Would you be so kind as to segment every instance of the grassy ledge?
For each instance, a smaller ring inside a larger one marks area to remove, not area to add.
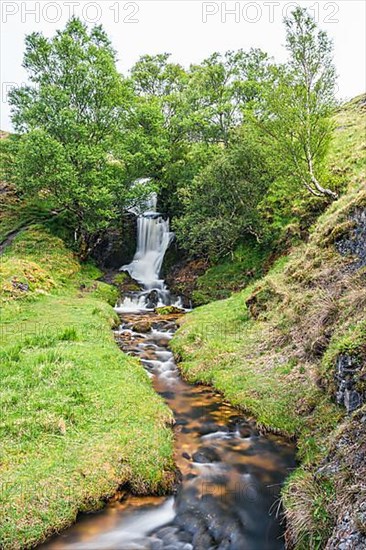
[[[365,120],[356,100],[338,114],[339,126],[334,139],[332,165],[334,170],[341,171],[348,181],[348,191],[323,214],[313,228],[308,242],[297,247],[287,256],[278,260],[268,275],[230,298],[198,308],[183,319],[181,327],[172,342],[172,347],[181,360],[182,373],[190,381],[212,384],[234,404],[254,415],[262,426],[297,438],[301,465],[288,481],[284,493],[288,524],[288,543],[299,549],[324,548],[336,526],[349,518],[348,526],[354,521],[355,532],[366,533],[366,521],[361,508],[366,496],[362,489],[355,496],[353,488],[361,471],[366,474],[366,456],[363,465],[345,463],[346,454],[340,438],[349,430],[349,444],[357,453],[366,448],[365,432],[355,428],[353,416],[346,416],[343,408],[335,404],[334,378],[337,358],[341,352],[351,354],[364,366],[360,373],[360,385],[365,375],[366,355],[365,318],[366,302],[365,267],[353,269],[354,256],[341,256],[336,245],[341,239],[354,239],[353,212],[364,212],[366,207],[365,166],[363,161]],[[335,466],[321,470],[324,462]]]
[[[115,289],[95,280],[100,275],[95,268],[80,265],[59,239],[52,236],[40,226],[33,226],[18,235],[0,259],[1,341],[1,366],[0,537],[0,547],[6,549],[29,548],[72,523],[78,512],[96,509],[123,484],[127,483],[137,493],[161,493],[171,489],[174,477],[172,449],[171,413],[154,391],[148,378],[138,362],[120,352],[113,339],[112,327],[119,321],[110,305],[115,299]]]

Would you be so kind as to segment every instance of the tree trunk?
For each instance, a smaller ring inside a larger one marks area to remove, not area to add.
[[[328,196],[332,198],[332,200],[336,200],[338,198],[338,194],[329,189],[322,187],[321,185],[314,174],[313,165],[311,154],[311,153],[308,147],[307,150],[307,158],[310,177],[313,184],[316,190],[322,195]]]

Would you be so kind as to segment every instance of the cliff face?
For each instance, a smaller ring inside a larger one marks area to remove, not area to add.
[[[322,215],[312,229],[308,242],[297,247],[285,258],[280,259],[267,276],[226,300],[210,303],[187,316],[173,343],[182,360],[182,371],[189,379],[213,384],[231,401],[254,414],[262,426],[297,437],[300,466],[287,482],[283,495],[288,527],[287,538],[288,547],[303,549],[313,548],[346,549],[366,548],[366,487],[365,483],[366,439],[366,199],[364,153],[365,109],[359,97],[339,113],[331,160],[332,169],[348,180],[348,191]]]
[[[119,225],[106,231],[103,236],[97,244],[92,253],[92,257],[99,267],[105,270],[115,270],[132,261],[136,247],[136,217],[133,215],[129,215],[120,221]]]

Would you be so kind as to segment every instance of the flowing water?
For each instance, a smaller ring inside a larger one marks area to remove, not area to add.
[[[137,221],[137,247],[135,255],[131,263],[122,267],[120,271],[125,271],[142,286],[144,290],[139,293],[133,292],[126,296],[122,302],[117,308],[118,312],[150,310],[160,306],[170,305],[173,301],[163,279],[159,278],[165,254],[174,236],[169,227],[169,220],[163,218],[160,214],[156,212],[156,205],[157,199],[156,194],[152,194],[150,198],[149,205],[150,209],[143,214],[138,216]],[[181,301],[177,297],[173,305],[181,306]]]
[[[139,224],[138,250],[132,264],[124,267],[143,284],[144,290],[131,296],[117,307],[121,317],[121,325],[115,336],[123,351],[139,357],[157,392],[165,399],[175,416],[175,460],[183,478],[174,497],[138,497],[129,495],[114,499],[102,512],[82,516],[74,526],[43,547],[52,550],[103,550],[275,550],[284,548],[283,529],[280,519],[279,493],[284,479],[295,465],[293,445],[278,436],[259,434],[254,422],[244,416],[211,388],[190,385],[182,380],[168,343],[175,331],[178,314],[159,316],[150,307],[147,291],[156,290],[158,303],[170,303],[169,291],[158,277],[166,243],[171,239],[168,223],[158,216],[149,214]],[[147,332],[141,333],[136,328],[143,321],[151,327]]]

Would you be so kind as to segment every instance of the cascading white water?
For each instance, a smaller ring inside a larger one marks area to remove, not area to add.
[[[164,218],[156,211],[157,203],[157,196],[153,192],[147,204],[149,210],[138,216],[137,221],[137,247],[135,255],[131,263],[120,268],[121,271],[127,271],[131,277],[143,286],[144,291],[139,293],[133,293],[124,299],[123,303],[117,308],[122,311],[129,311],[145,309],[152,309],[151,304],[152,300],[151,297],[152,293],[156,294],[156,306],[166,305],[170,304],[170,296],[163,279],[160,279],[160,274],[165,254],[174,236],[169,227],[169,220]],[[179,301],[176,305],[181,305]]]
[[[128,265],[122,267],[122,270],[128,271],[128,273],[148,290],[155,289],[162,289],[163,285],[163,281],[159,277],[164,257],[174,235],[169,230],[169,220],[164,220],[162,217],[150,212],[138,217],[137,224],[137,249],[133,261]]]

